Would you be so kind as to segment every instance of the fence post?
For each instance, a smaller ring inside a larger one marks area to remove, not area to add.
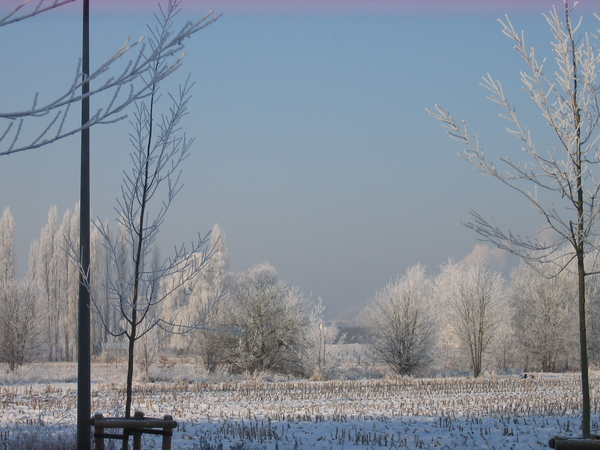
[[[95,424],[98,422],[101,424],[104,418],[101,413],[96,413],[93,417],[94,432],[100,436],[98,437],[94,437],[95,450],[104,450],[104,439],[102,436],[104,433],[104,428]]]
[[[172,436],[172,434],[173,428],[168,428],[166,427],[162,429],[169,434],[167,434],[163,435],[162,446],[162,450],[171,450]],[[170,415],[165,415],[163,419],[166,421],[172,421],[173,417]]]

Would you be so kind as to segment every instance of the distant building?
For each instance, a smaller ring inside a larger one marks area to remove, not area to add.
[[[366,344],[369,340],[366,328],[362,327],[354,326],[348,326],[340,329],[334,341],[334,344]]]

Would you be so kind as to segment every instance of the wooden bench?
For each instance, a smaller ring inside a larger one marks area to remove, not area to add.
[[[171,448],[173,429],[177,427],[177,422],[169,415],[165,415],[163,419],[145,418],[143,412],[136,411],[132,419],[118,418],[104,418],[102,414],[96,414],[90,419],[90,423],[94,428],[94,434],[95,450],[105,450],[104,439],[118,439],[125,442],[129,440],[129,436],[133,436],[133,450],[141,450],[141,436],[145,434],[162,435],[162,450],[170,450]],[[106,429],[123,429],[123,434],[109,433],[105,432]]]
[[[600,450],[600,440],[598,436],[594,436],[590,439],[581,439],[563,438],[557,437],[550,439],[549,443],[549,447],[558,450]]]

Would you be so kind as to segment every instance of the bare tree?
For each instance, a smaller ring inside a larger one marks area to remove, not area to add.
[[[489,357],[489,361],[488,365],[492,368],[504,373],[510,373],[517,365],[520,354],[518,342],[514,326],[515,309],[514,304],[510,302],[510,298],[506,295],[500,305],[500,320],[496,328],[488,350]]]
[[[135,358],[135,343],[158,326],[170,331],[178,331],[173,324],[165,322],[160,316],[158,307],[171,293],[194,277],[206,264],[211,254],[206,248],[208,237],[200,238],[188,252],[184,246],[176,248],[174,256],[162,261],[154,249],[162,223],[173,200],[180,189],[180,166],[188,155],[193,139],[187,139],[180,129],[181,119],[186,115],[191,86],[187,81],[176,95],[169,95],[170,105],[166,113],[156,120],[160,99],[158,83],[151,84],[148,101],[138,103],[132,124],[134,130],[129,137],[133,148],[131,155],[133,167],[130,173],[125,173],[122,189],[122,198],[117,201],[118,221],[123,230],[124,246],[117,240],[111,238],[108,225],[98,220],[97,226],[104,239],[104,245],[115,268],[108,280],[107,288],[121,315],[123,324],[122,328],[108,331],[114,336],[124,336],[128,344],[128,367],[127,371],[125,416],[129,419],[131,412],[133,375]],[[152,31],[150,46],[152,50],[159,47],[169,33],[173,18],[177,12],[177,2],[169,2],[169,8],[157,16],[158,24]],[[155,74],[162,72],[164,65],[164,56],[150,64],[149,79],[155,79]],[[101,313],[94,301],[94,308]],[[168,285],[161,281],[169,279]],[[104,326],[108,327],[109,323],[105,321]]]
[[[328,379],[332,370],[340,363],[340,346],[344,340],[343,336],[335,346],[334,343],[339,333],[338,327],[334,324],[326,324],[324,321],[324,315],[325,307],[322,303],[322,299],[318,298],[318,303],[314,304],[309,314],[309,323],[305,333],[306,344],[302,350],[302,354],[301,359],[307,375],[311,375],[313,379],[322,381]]]
[[[546,372],[555,372],[560,365],[563,370],[568,370],[572,352],[576,347],[577,313],[577,279],[570,271],[564,271],[556,276],[550,277],[547,272],[554,269],[537,263],[534,267],[523,262],[512,273],[511,297],[515,310],[514,323],[517,339],[526,363],[531,362],[534,366]]]
[[[34,284],[27,279],[19,281],[14,279],[0,281],[0,355],[4,361],[8,363],[10,370],[13,371],[24,363],[26,359],[32,355],[36,336],[37,300],[37,292]]]
[[[532,48],[526,48],[524,36],[516,31],[508,18],[501,22],[504,34],[515,42],[515,48],[525,61],[529,71],[521,74],[525,91],[540,109],[555,134],[557,145],[550,150],[545,146],[543,151],[538,150],[527,127],[523,125],[506,97],[501,84],[488,75],[482,83],[491,93],[490,99],[504,108],[508,133],[521,141],[526,160],[522,163],[500,158],[505,167],[501,170],[487,158],[476,137],[472,138],[465,125],[459,126],[451,115],[439,106],[431,114],[447,128],[450,136],[466,146],[463,155],[480,172],[494,177],[523,196],[540,215],[547,228],[557,233],[557,239],[550,241],[539,241],[535,235],[523,237],[501,228],[472,211],[473,221],[466,224],[485,239],[529,261],[536,261],[555,265],[557,273],[571,268],[555,255],[566,243],[570,248],[569,259],[576,262],[574,271],[577,275],[582,399],[582,429],[584,438],[590,438],[590,401],[587,333],[586,328],[586,277],[591,274],[585,257],[595,249],[599,214],[597,196],[600,186],[593,173],[600,157],[598,142],[600,136],[597,75],[600,58],[592,42],[596,38],[589,34],[576,36],[582,21],[572,22],[572,9],[566,0],[563,22],[555,8],[546,18],[554,36],[553,51],[557,65],[555,70],[545,71],[545,60],[540,61]],[[549,197],[536,195],[538,189],[549,193]]]
[[[226,321],[224,319],[224,309],[220,305],[213,308],[206,316],[205,325],[198,330],[193,336],[193,342],[205,368],[210,373],[214,373],[220,365],[227,362],[227,346],[224,332],[225,333],[227,329]]]
[[[71,84],[65,88],[64,92],[52,100],[44,103],[39,102],[39,93],[35,95],[28,110],[0,112],[0,155],[5,155],[41,147],[96,125],[113,123],[125,117],[125,110],[137,100],[150,96],[155,85],[179,68],[182,63],[184,40],[213,22],[220,16],[210,12],[196,23],[188,22],[176,32],[172,30],[172,20],[162,31],[153,42],[147,45],[143,36],[133,43],[128,39],[113,55],[88,74],[83,73],[81,60],[77,66]],[[72,0],[54,0],[50,2],[25,0],[0,20],[0,27],[18,22],[71,2]],[[93,113],[84,125],[73,125],[68,119],[72,107],[77,105],[84,98],[95,96],[101,93],[107,96],[107,102]],[[180,0],[169,0],[167,11],[162,13],[171,19],[176,13]],[[130,61],[124,61],[134,47],[139,51]],[[82,86],[93,82],[95,87],[82,94]],[[119,72],[115,73],[118,64],[123,64]]]
[[[33,349],[33,343],[35,336],[35,324],[37,312],[37,292],[33,283],[26,279],[19,281],[15,278],[15,260],[14,243],[15,223],[10,211],[7,207],[0,218],[0,357],[8,363],[10,370],[14,371],[16,367],[22,365],[26,357]]]
[[[278,281],[275,269],[268,262],[253,267],[246,273],[241,274],[231,287],[229,293],[229,319],[226,323],[226,336],[229,342],[228,362],[235,371],[259,372],[269,370],[285,373],[301,373],[302,369],[300,360],[301,348],[304,343],[303,333],[308,321],[308,303],[299,290],[282,281]]]
[[[458,264],[450,262],[444,265],[437,281],[438,300],[446,306],[446,313],[452,331],[467,351],[473,372],[474,377],[480,376],[483,366],[483,358],[503,317],[501,313],[505,298],[505,292],[503,286],[503,279],[500,273],[493,270],[482,260],[469,264]]]
[[[376,295],[374,305],[368,307],[361,315],[360,321],[369,331],[369,347],[374,359],[385,364],[397,374],[414,374],[424,369],[432,361],[430,357],[436,334],[435,318],[433,314],[433,293],[431,280],[427,278],[424,265],[417,265],[407,269],[406,274],[389,283],[380,291]]]
[[[137,364],[142,380],[147,381],[150,379],[149,371],[152,364],[154,364],[158,356],[163,349],[163,334],[160,329],[156,328],[151,330],[138,339],[138,344],[135,355],[135,360]]]

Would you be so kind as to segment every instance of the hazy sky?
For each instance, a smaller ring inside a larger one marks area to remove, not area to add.
[[[548,130],[521,90],[519,71],[526,68],[496,20],[508,14],[517,29],[525,29],[527,41],[553,62],[549,49],[550,31],[543,17],[560,0],[259,0],[183,0],[180,20],[196,20],[211,8],[225,15],[187,42],[184,65],[162,89],[176,88],[189,74],[196,83],[184,128],[196,140],[182,176],[185,185],[168,215],[160,241],[164,255],[175,244],[189,242],[218,223],[225,234],[233,272],[268,260],[281,277],[314,298],[322,297],[329,319],[352,319],[386,283],[415,263],[425,264],[433,274],[449,257],[458,260],[477,255],[491,259],[507,272],[511,260],[477,240],[477,235],[462,225],[473,209],[524,235],[543,225],[522,199],[492,179],[483,176],[455,154],[461,149],[426,112],[438,103],[468,123],[471,131],[478,134],[489,155],[518,155],[519,144],[505,135],[498,107],[488,100],[479,82],[486,72],[502,81],[517,110],[524,114],[541,146],[553,144]],[[46,98],[70,84],[80,52],[80,1],[30,20],[0,29],[1,111],[29,106],[36,91]],[[74,206],[79,194],[79,158],[78,137],[40,150],[0,158],[0,210],[9,207],[16,221],[18,263],[21,273],[26,271],[28,247],[46,222],[48,209],[56,203],[60,214]],[[123,170],[129,168],[128,122],[92,129],[92,215],[112,219]],[[155,0],[91,0],[92,66],[111,55],[129,35],[134,38],[147,34],[145,26],[157,9]],[[584,29],[594,31],[600,24],[592,14],[594,1],[582,0],[576,11],[584,16]],[[0,12],[18,1],[2,0]]]

